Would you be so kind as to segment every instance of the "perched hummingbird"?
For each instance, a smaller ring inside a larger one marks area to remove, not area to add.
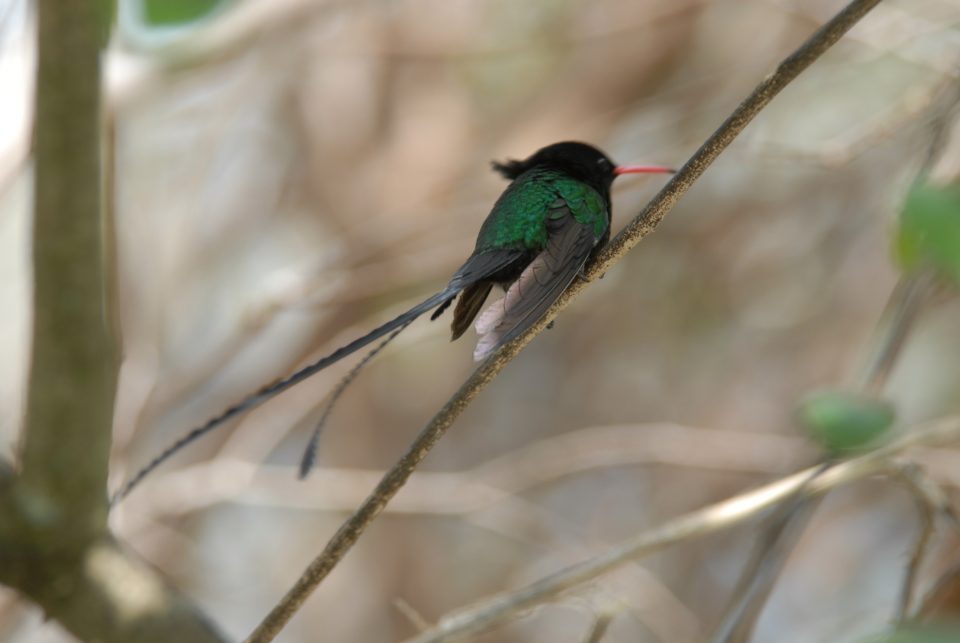
[[[463,335],[473,321],[479,337],[473,359],[482,360],[535,324],[609,239],[611,219],[611,186],[617,175],[635,173],[672,173],[673,169],[657,166],[617,166],[597,148],[578,142],[562,142],[544,147],[525,159],[493,164],[493,168],[511,182],[496,202],[479,232],[474,251],[442,290],[407,311],[294,374],[255,393],[181,438],[137,473],[115,496],[115,501],[125,496],[148,474],[179,449],[237,415],[251,409],[345,357],[386,336],[385,340],[361,362],[334,395],[334,400],[361,367],[410,323],[433,309],[432,320],[440,316],[459,295],[451,325],[453,341]],[[504,297],[480,312],[494,285],[506,290]],[[310,466],[318,432],[314,434],[300,473],[305,474]]]

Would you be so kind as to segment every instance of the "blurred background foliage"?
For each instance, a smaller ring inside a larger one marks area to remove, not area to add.
[[[442,284],[471,250],[477,228],[504,184],[487,165],[565,138],[594,142],[618,161],[680,164],[776,62],[841,6],[821,0],[530,0],[203,0],[119,0],[114,34],[105,52],[108,185],[116,244],[116,311],[125,348],[115,417],[114,485],[176,437],[235,400],[399,312]],[[644,242],[532,343],[467,411],[414,479],[283,633],[279,641],[392,641],[414,634],[411,613],[430,620],[466,602],[531,579],[649,526],[815,462],[819,450],[800,428],[796,405],[812,389],[842,387],[855,371],[898,274],[897,262],[925,242],[893,234],[911,182],[938,136],[943,149],[934,174],[948,183],[960,174],[960,128],[934,129],[958,80],[960,13],[954,0],[886,1],[771,105]],[[473,368],[469,338],[450,345],[445,322],[422,321],[405,333],[346,394],[322,438],[319,471],[299,484],[295,467],[321,400],[349,364],[327,371],[195,446],[155,475],[112,516],[118,533],[238,639],[250,631],[414,435]],[[882,630],[892,614],[917,519],[912,498],[890,482],[871,480],[831,493],[795,552],[758,625],[755,641],[846,641]],[[597,610],[617,610],[604,641],[698,641],[717,623],[757,532],[754,525],[671,549],[608,577],[584,598],[545,608],[481,641],[579,641]],[[22,412],[29,312],[29,134],[33,65],[33,14],[26,0],[0,3],[0,382],[0,440],[13,449]],[[884,394],[896,409],[894,432],[960,408],[960,301],[940,296],[916,321]],[[16,642],[65,640],[58,626],[4,590],[0,592],[0,638]],[[662,179],[619,180],[614,192],[614,230],[638,211]],[[925,590],[957,556],[960,539],[944,529],[920,581]],[[960,484],[960,452],[944,448],[920,459],[949,490]]]

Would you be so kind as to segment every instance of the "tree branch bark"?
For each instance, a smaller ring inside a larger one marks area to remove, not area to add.
[[[106,483],[116,372],[113,347],[106,320],[104,248],[101,215],[100,128],[100,78],[97,3],[84,0],[44,0],[38,3],[38,60],[34,138],[35,166],[33,241],[34,292],[33,337],[26,426],[22,448],[22,481],[26,487],[58,505],[56,520],[72,533],[98,533],[106,525]]]
[[[663,217],[721,153],[774,97],[835,43],[881,0],[853,0],[779,64],[775,71],[765,78],[710,137],[661,191],[611,242],[587,271],[586,279],[574,282],[536,325],[518,339],[502,348],[477,369],[420,433],[403,456],[388,472],[360,508],[346,521],[287,593],[248,638],[248,643],[265,643],[273,640],[315,589],[343,557],[460,414],[488,383],[587,286],[588,282],[605,273],[644,237],[652,232]]]
[[[178,640],[205,643],[223,640],[189,603],[165,584],[150,567],[124,551],[107,531],[107,473],[117,369],[106,292],[108,265],[101,209],[100,48],[102,3],[86,0],[39,0],[38,5],[38,55],[34,133],[35,170],[33,236],[34,302],[32,349],[26,419],[19,472],[0,460],[0,580],[28,597],[80,639],[87,641],[161,643]]]

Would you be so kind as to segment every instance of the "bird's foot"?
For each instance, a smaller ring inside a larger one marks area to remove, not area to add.
[[[600,274],[598,277],[592,278],[588,277],[587,273],[585,268],[581,268],[578,272],[578,276],[582,281],[589,282],[593,281],[595,279],[604,279],[605,273]]]

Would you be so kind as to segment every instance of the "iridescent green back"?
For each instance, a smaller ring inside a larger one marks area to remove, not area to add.
[[[498,200],[479,231],[475,253],[498,249],[525,249],[537,251],[543,249],[547,242],[547,218],[563,216],[568,210],[580,224],[593,227],[594,236],[599,239],[605,234],[609,225],[609,216],[605,200],[594,188],[561,172],[545,169],[533,169],[521,175],[511,183]]]

